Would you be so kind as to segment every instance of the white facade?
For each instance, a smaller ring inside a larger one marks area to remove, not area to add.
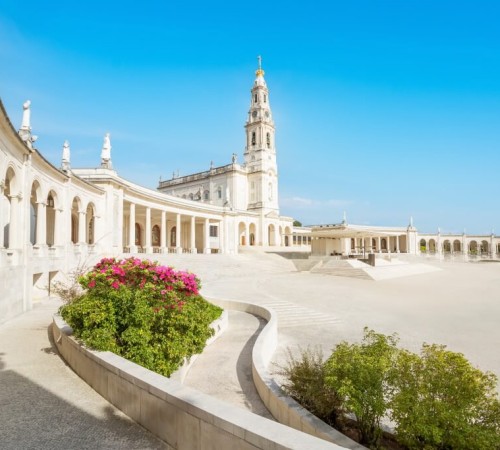
[[[21,127],[18,132],[13,127],[0,101],[0,323],[31,308],[33,297],[45,295],[52,279],[60,273],[68,273],[83,263],[93,263],[98,257],[142,253],[237,253],[242,246],[298,247],[321,255],[340,254],[349,255],[370,252],[399,252],[496,258],[500,257],[500,236],[469,236],[419,235],[413,226],[399,228],[362,227],[343,224],[334,226],[293,228],[293,219],[279,215],[278,182],[274,124],[263,69],[259,66],[251,93],[250,107],[246,124],[246,142],[244,160],[241,164],[234,158],[232,164],[161,183],[158,190],[147,189],[121,178],[112,167],[112,148],[109,133],[104,138],[99,167],[90,169],[72,169],[70,147],[67,141],[63,144],[61,169],[54,167],[34,147],[35,138],[31,132],[30,102],[25,102]]]
[[[267,86],[264,77],[264,72],[259,65],[251,92],[250,107],[246,124],[246,143],[243,164],[239,165],[234,154],[232,163],[221,167],[212,167],[207,171],[180,177],[173,176],[171,180],[161,181],[158,190],[167,194],[204,203],[227,207],[239,212],[246,211],[253,211],[264,218],[272,212],[275,219],[279,214],[278,187],[278,177],[275,142],[275,131]],[[291,226],[290,218],[281,218],[281,226]],[[266,246],[266,238],[258,242]]]
[[[195,196],[171,195],[139,186],[120,177],[112,167],[112,147],[109,133],[104,137],[99,167],[90,169],[71,168],[70,144],[65,140],[62,150],[61,169],[54,167],[34,147],[35,138],[31,132],[31,114],[29,101],[24,104],[22,123],[19,132],[15,130],[0,102],[0,227],[0,323],[31,308],[33,298],[46,295],[51,280],[59,273],[67,273],[83,263],[90,263],[102,256],[142,253],[237,253],[241,246],[258,245],[279,247],[292,245],[292,218],[278,216],[278,206],[275,156],[272,163],[262,164],[260,155],[274,156],[274,133],[272,148],[251,147],[248,151],[252,165],[233,163],[221,168],[213,168],[209,172],[186,177],[178,193],[192,191],[196,185],[206,202]],[[252,120],[248,130],[269,130],[272,122]],[[264,92],[263,71],[259,69],[253,91]],[[251,197],[248,188],[249,177],[258,185],[255,189],[256,196]],[[251,108],[262,112],[267,109],[255,103]],[[272,194],[265,190],[272,178]]]

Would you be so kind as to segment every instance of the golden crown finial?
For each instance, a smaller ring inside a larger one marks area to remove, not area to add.
[[[264,71],[262,68],[262,58],[260,55],[257,57],[258,61],[258,68],[256,72],[256,76],[263,76],[265,72]]]

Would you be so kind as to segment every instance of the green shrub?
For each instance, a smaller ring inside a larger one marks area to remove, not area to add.
[[[326,363],[326,384],[337,393],[341,400],[342,407],[356,418],[360,434],[360,443],[378,448],[382,432],[380,427],[382,418],[386,415],[391,388],[390,383],[393,369],[397,354],[397,339],[395,335],[387,336],[365,328],[362,344],[349,344],[345,342],[339,343]]]
[[[282,386],[286,393],[293,398],[309,411],[330,425],[342,430],[344,413],[341,408],[340,400],[335,392],[325,382],[325,366],[323,360],[323,355],[320,349],[312,349],[309,347],[306,349],[300,349],[300,356],[296,358],[288,348],[287,362],[286,366],[280,368],[278,374],[284,377],[284,382]]]
[[[207,302],[198,294],[199,282],[193,274],[175,271],[171,268],[133,258],[120,261],[110,258],[99,262],[91,272],[80,278],[80,284],[87,290],[84,294],[61,308],[61,315],[73,328],[75,336],[82,340],[84,344],[94,349],[111,351],[158,373],[168,376],[182,364],[185,358],[202,351],[208,338],[214,333],[209,324],[221,315],[222,309]]]
[[[497,378],[491,373],[484,373],[473,367],[462,354],[449,351],[443,346],[423,344],[420,356],[406,351],[400,353],[397,365],[397,375],[394,379],[395,394],[391,402],[392,413],[391,417],[395,421],[398,440],[412,449],[416,449],[491,450],[500,448],[500,404],[496,392]]]

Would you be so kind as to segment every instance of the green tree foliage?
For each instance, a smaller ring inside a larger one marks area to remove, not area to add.
[[[374,448],[378,448],[382,432],[380,427],[382,418],[386,415],[390,394],[390,381],[397,354],[397,339],[395,335],[387,336],[365,328],[363,340],[360,344],[350,344],[344,341],[337,345],[334,351],[326,363],[326,382],[340,397],[343,408],[355,415],[360,433],[360,442]]]
[[[185,358],[202,351],[207,340],[214,332],[209,326],[221,313],[221,309],[207,302],[198,294],[199,282],[193,274],[175,271],[171,268],[147,261],[131,258],[120,261],[111,258],[102,260],[92,271],[80,278],[80,283],[86,290],[83,294],[61,308],[61,315],[73,328],[75,336],[90,348],[111,351],[156,372],[168,376],[182,364]]]
[[[302,227],[302,223],[300,221],[296,220],[293,221],[293,226],[298,227]]]
[[[288,348],[287,362],[286,366],[280,368],[278,374],[284,377],[284,382],[282,386],[286,393],[296,400],[309,411],[337,429],[342,429],[343,425],[344,412],[341,408],[341,403],[339,398],[335,391],[325,383],[325,366],[323,362],[323,355],[320,349],[313,349],[309,347],[306,349],[300,349],[300,353],[298,357],[294,356]]]
[[[393,381],[395,392],[390,405],[392,410],[391,417],[395,421],[398,440],[412,449],[420,449],[487,450],[500,449],[500,404],[496,392],[497,378],[492,374],[483,372],[473,367],[462,354],[446,350],[445,346],[423,344],[420,356],[406,351],[400,352]]]

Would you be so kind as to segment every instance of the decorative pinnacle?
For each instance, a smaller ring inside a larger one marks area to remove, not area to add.
[[[260,55],[257,57],[258,61],[258,68],[256,72],[256,76],[264,76],[264,70],[262,68],[262,57]]]

